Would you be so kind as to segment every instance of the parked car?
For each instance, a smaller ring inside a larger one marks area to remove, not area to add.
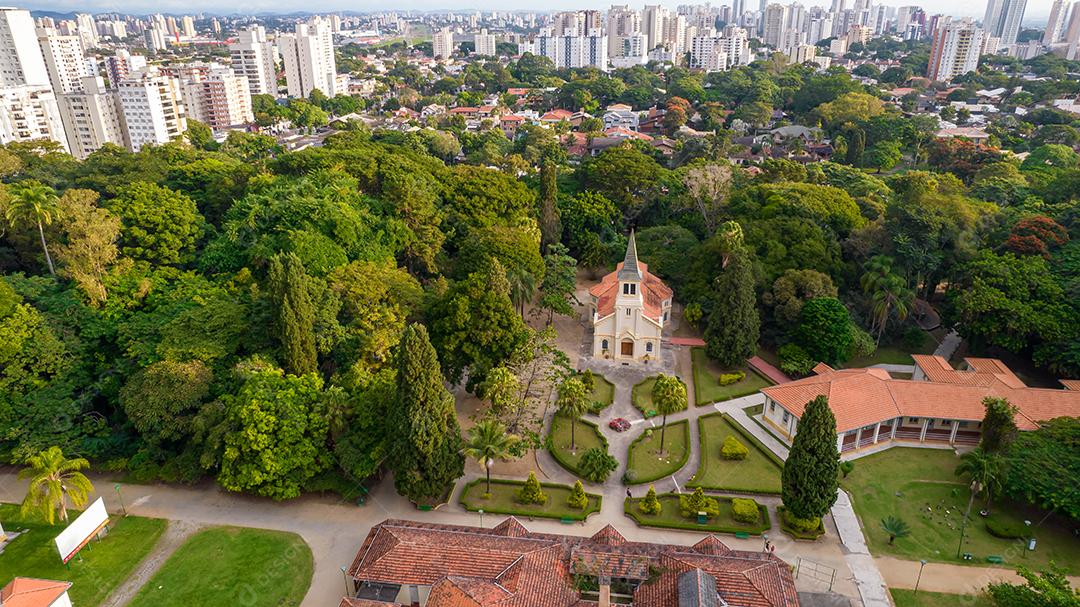
[[[618,432],[622,432],[628,430],[631,426],[630,422],[623,418],[615,418],[609,422],[609,427],[614,430]]]

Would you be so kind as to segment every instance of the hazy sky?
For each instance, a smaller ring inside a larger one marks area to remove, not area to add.
[[[532,0],[240,0],[225,2],[218,0],[46,0],[17,5],[37,10],[106,12],[113,11],[128,13],[191,13],[201,11],[235,14],[251,14],[263,12],[318,11],[352,10],[357,11],[388,10],[462,10],[472,8],[484,10],[563,10],[577,8],[605,8],[611,3],[594,0],[549,0],[543,3]],[[882,0],[889,5],[922,5],[930,12],[943,12],[948,14],[982,16],[987,0]],[[1025,22],[1045,21],[1053,0],[1028,0]],[[678,4],[702,3],[697,0],[659,0],[661,4],[673,8]],[[831,5],[831,0],[801,0],[804,5]],[[713,0],[713,5],[730,4],[730,0]],[[747,6],[755,4],[754,0],[747,0]],[[630,3],[641,7],[646,2]],[[617,0],[617,4],[630,0]],[[658,0],[649,0],[650,5]]]

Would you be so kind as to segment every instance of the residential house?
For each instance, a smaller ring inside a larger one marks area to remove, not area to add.
[[[628,105],[610,106],[602,116],[602,119],[605,129],[617,128],[621,128],[633,131],[637,131],[639,127],[639,115],[631,110]]]
[[[500,125],[501,128],[508,139],[513,139],[517,136],[518,129],[526,122],[526,117],[512,114],[507,114],[499,117]]]
[[[799,600],[790,565],[771,553],[731,549],[711,534],[692,546],[631,542],[609,525],[589,537],[531,532],[513,516],[491,528],[388,519],[372,527],[352,564],[345,571],[348,593],[338,607],[489,607],[514,605],[525,607],[571,607],[631,604],[637,607],[666,607],[738,605],[749,607],[799,607]],[[596,590],[581,590],[575,579],[585,581]]]
[[[4,607],[72,607],[72,603],[68,595],[68,591],[72,585],[72,582],[47,580],[22,577],[16,577],[0,590],[0,604]]]
[[[766,398],[762,418],[777,436],[790,443],[797,432],[799,421],[808,402],[819,396],[826,396],[836,419],[838,448],[843,455],[864,449],[897,446],[933,446],[949,448],[959,445],[977,445],[980,439],[985,397],[1005,398],[1017,408],[1016,423],[1021,431],[1037,429],[1040,423],[1061,416],[1080,416],[1080,380],[1060,380],[1066,389],[1033,388],[1027,385],[999,360],[987,358],[966,358],[964,370],[955,370],[943,356],[913,355],[915,370],[911,379],[896,379],[882,368],[834,369],[822,363],[815,367],[813,376],[762,389]]]
[[[989,139],[989,134],[983,128],[967,127],[953,127],[949,128],[943,128],[938,131],[935,136],[940,139],[953,138],[961,138],[968,139],[977,144],[986,144]]]
[[[565,121],[569,122],[574,113],[563,109],[554,109],[543,114],[540,118],[540,122],[547,124],[554,124]]]

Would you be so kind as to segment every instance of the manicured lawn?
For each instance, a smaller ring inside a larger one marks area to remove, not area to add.
[[[897,345],[880,347],[870,356],[854,358],[846,362],[843,367],[852,368],[861,368],[879,364],[893,364],[908,365],[915,364],[910,354],[932,354],[938,344],[930,333],[924,332],[923,342],[918,348],[910,349]]]
[[[232,527],[216,527],[199,532],[187,539],[129,603],[130,607],[187,607],[193,605],[208,607],[243,605],[254,607],[273,607],[300,604],[310,585],[313,573],[313,558],[309,546],[296,534],[268,530]]]
[[[599,414],[605,408],[613,403],[614,397],[614,385],[600,374],[594,373],[594,388],[590,396],[590,401],[594,403],[594,407],[590,412],[594,414]],[[601,403],[602,406],[596,406],[595,403]]]
[[[703,348],[695,347],[692,351],[694,389],[696,405],[700,406],[753,394],[772,384],[763,377],[745,365],[731,369],[724,369],[717,362],[710,359]],[[732,374],[740,371],[745,373],[745,378],[738,382],[724,386],[719,385],[718,379],[721,374]]]
[[[922,559],[946,562],[961,562],[956,556],[960,535],[960,523],[971,492],[963,478],[955,476],[954,471],[960,460],[952,451],[911,448],[893,448],[856,460],[853,472],[840,484],[851,493],[856,512],[860,518],[871,550],[878,554],[888,554],[913,560]],[[1001,539],[990,535],[978,510],[983,507],[982,498],[976,498],[961,551],[971,553],[975,559],[964,564],[986,565],[986,557],[992,555],[1003,556],[1006,568],[1024,563],[1036,569],[1053,561],[1075,574],[1080,573],[1080,543],[1073,535],[1067,522],[1033,507],[998,499],[991,505],[992,517],[1023,526],[1026,519],[1032,521],[1032,531],[1038,542],[1036,550],[1025,555],[1024,541]],[[896,539],[893,546],[888,545],[888,537],[880,527],[880,520],[887,516],[897,516],[911,527],[911,536]]]
[[[582,455],[590,448],[599,447],[607,451],[607,443],[595,423],[579,419],[574,421],[574,439],[576,450],[571,451],[571,420],[567,417],[556,414],[553,419],[550,434],[550,451],[557,462],[569,471],[577,474],[577,467]]]
[[[992,601],[985,595],[964,595],[929,592],[921,590],[916,595],[913,590],[903,589],[889,589],[897,607],[992,607]]]
[[[632,389],[632,403],[647,419],[656,416],[657,412],[652,397],[652,393],[656,378],[650,377],[635,385]]]
[[[73,582],[69,595],[74,605],[81,607],[93,607],[101,603],[135,568],[152,549],[167,525],[166,520],[137,517],[113,517],[108,534],[102,540],[93,540],[70,564],[70,569],[61,562],[54,541],[65,525],[49,526],[41,522],[21,519],[18,505],[0,505],[0,518],[8,534],[28,528],[28,533],[21,535],[8,545],[0,556],[0,586],[4,586],[15,577],[29,577]],[[68,511],[72,520],[79,513]]]
[[[628,451],[626,484],[638,484],[651,482],[674,473],[685,465],[689,455],[689,425],[687,419],[668,424],[664,441],[664,453],[660,453],[661,430],[659,426],[651,429],[651,437],[647,429],[630,444]]]
[[[758,505],[762,516],[757,523],[742,523],[733,518],[730,498],[710,496],[719,500],[720,514],[702,525],[697,523],[696,515],[688,518],[681,514],[678,494],[658,494],[662,509],[658,515],[652,515],[641,513],[637,506],[641,498],[627,498],[624,502],[624,513],[641,526],[691,530],[691,531],[734,534],[742,532],[757,536],[770,529],[768,510],[762,505]]]
[[[698,418],[702,460],[700,466],[688,486],[694,487],[699,486],[712,490],[778,494],[781,489],[781,465],[751,437],[740,431],[735,422],[723,414],[715,413]],[[727,436],[733,436],[750,451],[745,460],[726,460],[720,454],[723,442]]]
[[[486,513],[546,518],[584,520],[588,515],[600,510],[602,499],[600,495],[588,493],[589,505],[583,510],[571,507],[566,503],[572,488],[566,485],[547,483],[541,483],[542,490],[548,499],[544,505],[518,503],[517,494],[525,481],[491,480],[491,496],[487,498],[483,497],[487,487],[484,479],[478,479],[466,485],[461,494],[460,503],[467,510],[475,512],[481,509]]]

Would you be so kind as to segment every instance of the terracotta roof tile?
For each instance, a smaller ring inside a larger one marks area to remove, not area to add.
[[[664,301],[671,299],[673,291],[657,277],[649,272],[647,263],[637,262],[645,279],[641,282],[644,307],[644,315],[658,323],[661,322]],[[621,261],[617,266],[615,271],[604,276],[598,284],[590,288],[589,294],[597,298],[597,314],[601,319],[615,312],[615,303],[618,293],[618,273],[624,265]]]
[[[22,577],[16,577],[0,590],[0,603],[5,607],[49,607],[69,590],[72,584],[68,582]]]

